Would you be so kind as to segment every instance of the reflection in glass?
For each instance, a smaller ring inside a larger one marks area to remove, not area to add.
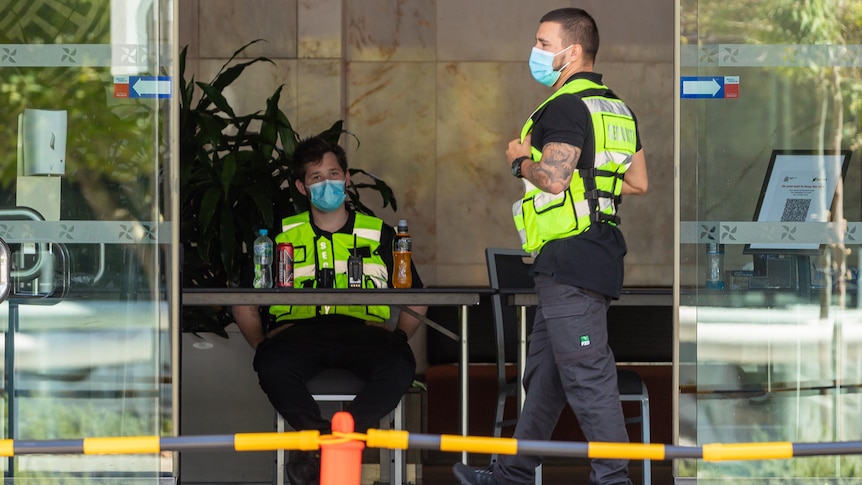
[[[862,439],[862,312],[859,301],[858,271],[860,264],[859,237],[853,236],[862,218],[862,187],[859,161],[861,92],[856,88],[862,81],[862,32],[856,27],[862,14],[851,2],[804,3],[774,0],[758,2],[726,2],[715,0],[681,0],[681,76],[688,79],[714,80],[722,88],[705,97],[689,96],[680,88],[680,183],[681,216],[680,275],[679,440],[682,445],[786,441],[819,443]],[[770,238],[788,243],[812,236],[811,222],[761,224],[758,231],[745,224],[753,220],[773,150],[804,150],[816,153],[850,150],[852,154],[845,180],[837,183],[835,196],[816,242],[814,254],[749,253],[744,246]],[[717,483],[733,477],[735,483],[761,483],[764,478],[781,477],[784,483],[810,483],[810,477],[862,479],[862,460],[857,456],[825,456],[795,459],[730,462],[681,461],[676,475],[698,478],[698,483]],[[706,288],[707,243],[724,245],[725,289]]]
[[[0,131],[0,189],[0,236],[11,248],[11,298],[0,306],[4,342],[3,437],[19,440],[76,439],[98,436],[152,436],[172,433],[172,394],[166,278],[171,219],[161,185],[168,154],[167,115],[171,100],[159,91],[146,91],[147,83],[169,73],[171,44],[163,13],[173,8],[171,0],[15,0],[0,3],[0,108],[7,130]],[[6,480],[21,483],[153,483],[173,468],[169,454],[128,456],[26,455],[1,461]]]

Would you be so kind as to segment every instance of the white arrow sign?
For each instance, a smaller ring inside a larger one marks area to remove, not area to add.
[[[715,98],[716,94],[720,93],[724,86],[724,78],[706,77],[684,77],[680,79],[681,83],[680,90],[680,97],[685,98]]]
[[[171,95],[171,82],[169,77],[163,76],[156,77],[153,76],[149,77],[133,77],[129,80],[132,82],[129,98],[140,97],[150,97],[169,98]]]
[[[716,95],[722,86],[713,79],[707,80],[684,80],[682,87],[682,95],[707,95],[713,97]]]

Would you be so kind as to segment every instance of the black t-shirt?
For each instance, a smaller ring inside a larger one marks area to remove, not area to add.
[[[533,273],[552,275],[558,283],[573,285],[601,293],[615,299],[619,298],[622,288],[624,271],[623,260],[627,250],[624,237],[617,227],[602,223],[593,223],[587,231],[572,237],[550,241],[543,246],[532,268]],[[578,164],[583,167],[590,167],[594,164],[595,148],[595,136],[589,110],[581,99],[574,95],[561,95],[548,103],[532,128],[531,145],[540,150],[549,142],[565,143],[581,148],[581,157]],[[578,73],[568,79],[585,78],[601,84],[601,73]],[[638,134],[637,150],[641,149],[640,138]]]

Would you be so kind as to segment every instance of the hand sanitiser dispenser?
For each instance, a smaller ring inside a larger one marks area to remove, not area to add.
[[[63,110],[26,109],[19,117],[19,164],[22,171],[19,175],[27,176],[36,175],[64,175],[65,171],[67,127],[67,112]]]
[[[16,199],[18,213],[38,221],[58,221],[60,217],[61,199],[61,176],[65,175],[67,132],[67,110],[27,109],[18,116],[18,151]],[[68,261],[60,255],[65,251],[59,246],[43,240],[32,242],[22,242],[14,255],[17,268],[13,273],[16,295],[43,297],[54,294],[56,287],[56,264],[60,261]]]
[[[19,115],[18,126],[17,205],[34,209],[47,221],[59,221],[61,196],[61,176],[65,175],[67,130],[67,111],[63,110],[26,109]]]

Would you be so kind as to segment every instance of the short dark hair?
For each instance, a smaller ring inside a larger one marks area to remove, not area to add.
[[[326,153],[333,153],[343,171],[347,174],[347,161],[346,154],[343,148],[336,143],[331,143],[319,136],[313,136],[299,142],[294,150],[292,171],[295,179],[304,183],[306,173],[309,165],[320,163]]]
[[[586,57],[595,62],[599,47],[599,34],[597,25],[593,17],[584,10],[579,8],[562,8],[548,12],[540,19],[540,23],[549,22],[555,22],[561,24],[562,28],[562,37],[565,44],[580,44],[583,48]]]

